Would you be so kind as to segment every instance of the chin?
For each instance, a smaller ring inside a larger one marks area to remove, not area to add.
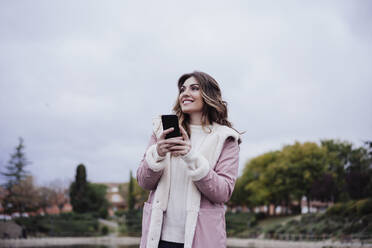
[[[200,110],[190,109],[186,109],[188,108],[184,109],[181,109],[184,114],[193,114],[191,113],[202,112]]]
[[[189,114],[193,112],[194,111],[191,111],[187,109],[182,109],[182,112],[185,114]]]

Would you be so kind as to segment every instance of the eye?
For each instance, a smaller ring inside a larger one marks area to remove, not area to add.
[[[199,90],[199,86],[193,86],[190,88],[194,91],[198,91]]]
[[[185,91],[185,87],[181,87],[179,91],[179,93],[181,93]]]

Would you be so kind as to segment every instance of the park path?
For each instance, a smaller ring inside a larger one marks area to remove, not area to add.
[[[139,245],[140,238],[134,237],[89,237],[85,238],[81,237],[61,238],[34,238],[26,239],[0,240],[0,247],[43,247],[58,246],[65,245],[63,246],[82,245],[103,245],[111,247],[116,247],[122,245]],[[341,248],[372,248],[372,244],[350,243],[344,243],[328,241],[314,242],[292,241],[265,240],[253,239],[246,239],[228,238],[227,242],[227,246],[236,248],[241,247],[268,248],[320,248],[324,247]]]

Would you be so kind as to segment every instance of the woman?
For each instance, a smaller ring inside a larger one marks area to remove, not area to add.
[[[232,193],[238,172],[239,148],[240,139],[239,134],[233,129],[231,124],[227,119],[227,110],[226,103],[222,99],[219,85],[212,77],[205,73],[196,71],[181,76],[178,82],[179,95],[173,110],[179,119],[182,137],[165,139],[166,134],[172,131],[172,128],[163,131],[160,118],[154,119],[153,127],[154,131],[143,159],[137,171],[137,181],[141,187],[151,191],[143,210],[141,248],[174,247],[212,248],[226,247],[226,236],[224,203],[228,201]]]

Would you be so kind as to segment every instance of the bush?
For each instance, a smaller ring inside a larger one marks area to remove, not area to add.
[[[229,236],[235,235],[257,225],[257,221],[255,215],[251,213],[237,213],[227,212],[225,216],[226,220],[226,224],[227,234]]]
[[[127,235],[128,231],[126,226],[127,225],[123,224],[119,226],[119,233],[123,235]]]
[[[345,210],[345,204],[343,203],[337,203],[335,204],[331,207],[328,208],[326,212],[326,215],[330,216],[339,215],[343,215],[343,214]]]
[[[103,226],[101,230],[102,235],[107,235],[109,232],[109,228],[107,226]]]
[[[342,215],[346,217],[355,215],[356,211],[357,211],[356,208],[356,202],[354,201],[347,201],[349,202],[345,203],[345,208],[343,213],[344,214]]]
[[[123,225],[125,225],[125,229],[124,227],[121,231],[121,233],[131,236],[139,236],[141,235],[142,223],[142,211],[140,210],[125,210],[124,213],[125,220]],[[125,232],[122,231],[125,230]]]
[[[356,202],[355,207],[356,205],[356,211],[359,216],[370,214],[372,213],[372,200],[371,198],[367,198],[367,199],[360,200]]]
[[[85,214],[66,213],[59,215],[33,216],[26,218],[18,218],[15,220],[17,224],[21,225],[26,231],[29,236],[91,236],[95,236],[99,235],[98,230],[98,221],[90,215]]]
[[[115,212],[115,216],[120,217],[124,216],[126,212],[126,210],[119,210]]]
[[[260,213],[256,213],[255,216],[257,221],[261,220],[265,218],[266,218],[267,214],[266,216],[266,213],[262,212],[258,212]]]

